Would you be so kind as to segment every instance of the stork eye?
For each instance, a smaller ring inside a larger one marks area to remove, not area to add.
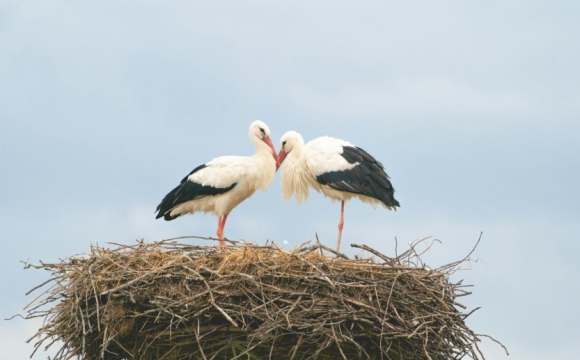
[[[282,143],[282,147],[285,147],[286,143],[286,141],[283,141]]]
[[[263,128],[259,128],[260,131],[263,136],[265,136],[265,130]]]

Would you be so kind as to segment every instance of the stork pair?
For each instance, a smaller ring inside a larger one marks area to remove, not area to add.
[[[156,218],[164,217],[168,221],[189,213],[202,212],[213,212],[218,218],[217,234],[221,246],[225,245],[224,236],[224,228],[228,215],[236,206],[249,197],[258,189],[266,190],[274,178],[276,172],[282,163],[282,193],[287,201],[294,195],[298,204],[308,199],[310,187],[330,198],[341,202],[341,215],[338,227],[337,251],[339,251],[344,220],[344,202],[355,197],[374,206],[381,205],[389,210],[398,207],[399,203],[394,197],[394,190],[382,164],[364,150],[346,141],[325,136],[313,140],[305,144],[301,135],[294,131],[289,131],[282,136],[278,155],[270,138],[270,130],[264,122],[257,120],[250,125],[249,136],[256,146],[257,153],[249,157],[237,156],[227,156],[219,157],[197,167],[181,180],[180,184],[166,195],[156,209],[157,214]]]

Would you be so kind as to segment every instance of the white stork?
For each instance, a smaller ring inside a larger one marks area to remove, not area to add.
[[[270,130],[264,122],[257,120],[250,125],[249,136],[256,146],[257,152],[252,156],[227,156],[219,157],[197,167],[181,180],[180,184],[166,195],[156,209],[157,214],[156,218],[164,217],[165,220],[169,221],[187,213],[204,212],[213,212],[218,218],[217,235],[220,241],[220,245],[225,246],[223,233],[226,221],[229,214],[236,206],[249,197],[258,189],[267,190],[274,177],[279,166],[277,154],[270,137]]]
[[[364,150],[346,141],[326,136],[317,138],[305,144],[301,135],[294,131],[289,131],[282,136],[278,160],[280,164],[286,159],[282,168],[282,191],[283,197],[287,202],[295,193],[297,204],[308,199],[310,187],[332,199],[341,201],[341,215],[338,227],[337,251],[339,251],[342,231],[344,224],[344,202],[355,197],[375,207],[379,204],[390,210],[399,207],[399,203],[394,197],[394,190],[382,164]]]

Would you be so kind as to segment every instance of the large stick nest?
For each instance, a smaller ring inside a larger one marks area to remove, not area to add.
[[[27,318],[43,318],[44,324],[35,335],[35,351],[58,342],[61,346],[53,360],[77,358],[85,360],[160,359],[355,359],[437,359],[484,358],[477,346],[481,336],[466,327],[464,307],[455,300],[469,293],[460,282],[451,282],[450,277],[466,259],[433,270],[424,265],[414,247],[393,259],[365,246],[356,246],[372,253],[373,257],[350,259],[321,245],[304,244],[290,251],[272,245],[264,246],[236,243],[224,251],[216,246],[194,246],[171,241],[151,243],[139,242],[135,246],[116,245],[111,249],[92,245],[90,253],[69,258],[53,264],[43,263],[36,267],[52,272],[51,279],[30,291],[46,288],[27,308]]]

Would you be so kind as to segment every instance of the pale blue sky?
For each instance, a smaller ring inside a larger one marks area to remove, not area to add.
[[[254,150],[246,131],[252,120],[261,119],[271,127],[275,145],[286,130],[297,130],[308,140],[323,134],[343,138],[362,147],[382,161],[392,179],[401,208],[395,214],[354,201],[346,205],[343,249],[353,255],[349,243],[364,243],[392,255],[395,235],[400,244],[431,235],[443,241],[426,258],[433,268],[467,255],[482,230],[484,239],[474,255],[483,260],[459,275],[476,286],[466,305],[483,307],[467,320],[469,327],[500,339],[511,351],[509,358],[489,340],[480,345],[489,359],[575,359],[579,340],[577,300],[580,295],[580,267],[578,263],[580,220],[580,80],[579,3],[572,1],[404,2],[382,1],[294,1],[284,4],[262,1],[138,1],[100,1],[96,2],[0,0],[0,221],[2,289],[1,301],[2,319],[19,312],[32,298],[23,293],[46,279],[47,273],[23,269],[20,260],[51,261],[87,251],[91,243],[132,242],[136,239],[156,240],[181,235],[214,236],[218,219],[211,215],[195,215],[168,222],[154,219],[154,209],[165,194],[194,167],[220,155],[250,155]],[[232,212],[225,230],[226,237],[263,242],[267,239],[294,245],[319,235],[325,244],[335,244],[340,206],[314,193],[307,205],[285,204],[280,197],[279,174],[269,190],[257,193]],[[0,346],[8,359],[26,359],[34,348],[23,342],[34,333],[39,323],[0,320]],[[38,353],[34,359],[45,359],[51,351]]]

